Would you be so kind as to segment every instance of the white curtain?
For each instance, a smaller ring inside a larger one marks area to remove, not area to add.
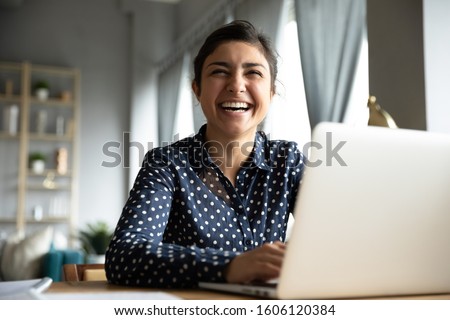
[[[158,121],[159,143],[161,145],[166,145],[175,140],[173,135],[175,122],[174,117],[177,111],[178,100],[182,75],[183,57],[182,57],[159,75],[158,90]]]
[[[193,107],[193,116],[194,126],[195,132],[199,132],[198,131],[202,125],[206,123],[206,119],[204,115],[201,107],[197,99],[193,93],[191,88],[192,101]],[[191,50],[190,49],[191,55],[191,59],[195,57],[200,49],[200,48],[203,43],[203,41],[194,44]],[[193,61],[191,60],[190,65],[190,77],[191,81],[194,78]]]
[[[270,139],[278,139],[289,140],[297,142],[300,147],[309,142],[310,138],[310,127],[305,95],[303,88],[303,79],[298,42],[297,28],[293,11],[293,1],[285,1],[280,17],[281,25],[279,35],[277,38],[277,49],[280,55],[279,62],[279,69],[277,87],[277,92],[273,99],[271,107],[262,128],[266,133],[270,134]]]
[[[130,116],[130,132],[129,141],[130,147],[124,149],[124,159],[126,159],[126,152],[129,152],[129,163],[128,190],[132,187],[137,174],[141,166],[143,158],[148,150],[158,145],[158,127],[157,90],[158,83],[157,74],[157,70],[147,61],[135,62],[132,82],[136,84],[133,87]]]
[[[311,127],[322,121],[343,122],[352,87],[364,32],[366,7],[366,0],[295,0],[295,4],[304,83]]]
[[[189,53],[185,53],[183,58],[180,75],[179,82],[178,98],[176,106],[174,121],[172,132],[172,136],[177,140],[184,138],[191,135],[195,134],[194,124],[193,101],[192,88],[191,90],[190,71],[191,56]]]

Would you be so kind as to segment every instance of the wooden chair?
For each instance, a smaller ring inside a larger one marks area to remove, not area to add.
[[[63,277],[64,281],[102,281],[106,280],[105,268],[104,264],[64,264],[63,267]]]

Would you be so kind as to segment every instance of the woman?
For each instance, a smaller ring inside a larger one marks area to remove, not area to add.
[[[235,21],[220,28],[207,37],[194,62],[194,78],[192,87],[206,117],[206,122],[197,135],[148,152],[123,211],[106,255],[106,272],[109,281],[116,284],[158,287],[194,287],[200,281],[240,283],[269,280],[278,277],[285,249],[284,243],[289,213],[293,211],[297,192],[303,169],[303,156],[294,142],[272,141],[256,129],[267,114],[275,89],[277,70],[277,57],[268,39],[246,21]]]

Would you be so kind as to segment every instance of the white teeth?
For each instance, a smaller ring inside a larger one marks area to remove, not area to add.
[[[245,111],[241,109],[248,109],[249,107],[249,105],[247,103],[243,102],[224,102],[223,104],[222,102],[222,107],[225,108],[235,109],[239,109],[243,111]]]

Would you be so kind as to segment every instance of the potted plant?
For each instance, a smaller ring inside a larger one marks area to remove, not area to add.
[[[38,80],[35,84],[34,83],[33,90],[36,96],[39,100],[47,100],[49,95],[49,85],[47,81],[43,80]]]
[[[43,153],[39,152],[32,152],[34,153],[30,153],[29,158],[30,167],[33,172],[37,174],[39,174],[43,173],[45,169],[45,165],[46,157]]]
[[[87,228],[80,230],[79,234],[79,238],[81,242],[82,247],[86,254],[86,263],[104,263],[105,255],[108,246],[113,234],[106,222],[98,221],[92,224],[90,223],[87,224]]]

